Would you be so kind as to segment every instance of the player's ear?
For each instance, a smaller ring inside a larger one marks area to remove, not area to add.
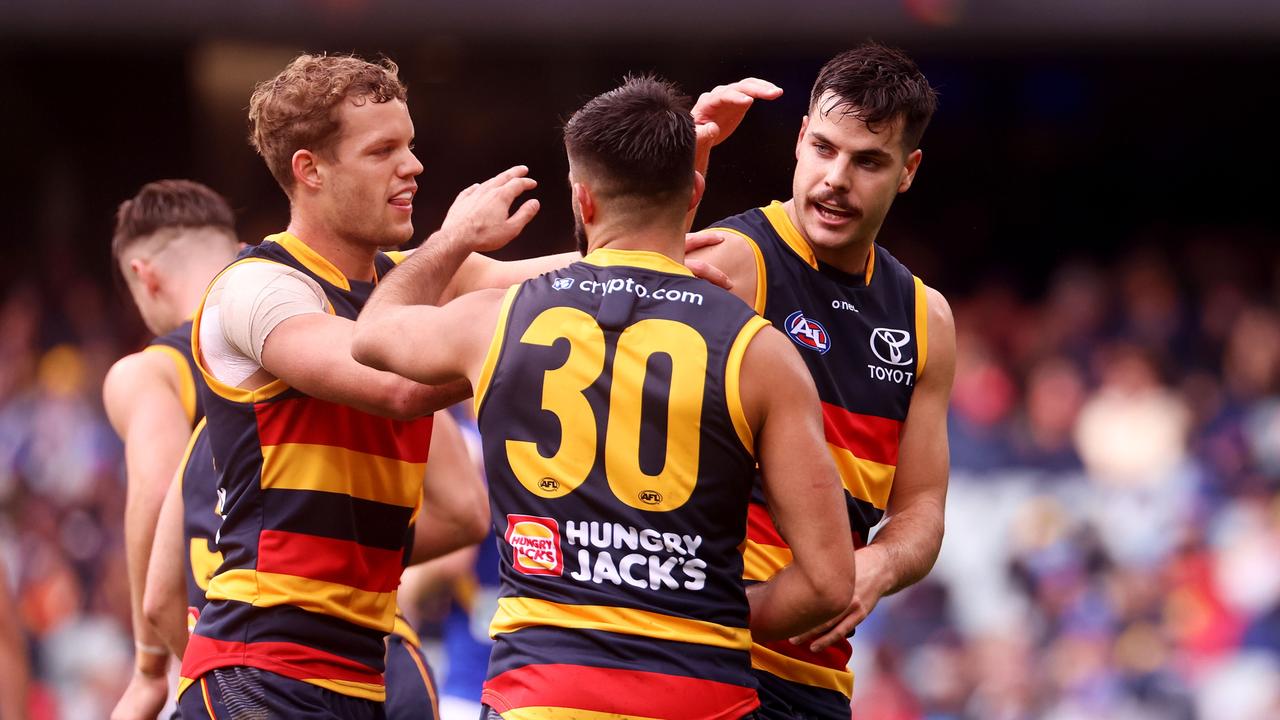
[[[296,184],[315,190],[323,185],[316,155],[312,151],[305,149],[298,149],[291,158],[291,168]]]
[[[694,176],[693,190],[688,209],[690,211],[694,210],[698,205],[705,191],[705,178],[702,173],[695,170],[693,174]]]
[[[131,275],[131,279],[138,283],[145,291],[149,297],[154,296],[159,292],[161,283],[158,273],[148,260],[141,258],[135,258],[129,261],[129,271]]]
[[[904,166],[901,173],[898,191],[900,193],[906,192],[911,186],[922,159],[922,151],[918,148],[907,156]]]
[[[577,204],[581,220],[585,224],[591,223],[594,219],[596,209],[594,205],[594,199],[591,194],[589,189],[584,183],[576,182],[572,184],[573,201]]]
[[[796,142],[796,157],[799,158],[801,144],[806,133],[809,120],[809,116],[806,114],[802,119],[802,123],[799,130]]]

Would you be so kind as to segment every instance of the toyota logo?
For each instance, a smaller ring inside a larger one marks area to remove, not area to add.
[[[880,360],[891,365],[900,366],[911,364],[915,358],[904,358],[903,348],[911,341],[911,334],[904,330],[888,328],[876,328],[871,335],[870,346],[876,357]]]

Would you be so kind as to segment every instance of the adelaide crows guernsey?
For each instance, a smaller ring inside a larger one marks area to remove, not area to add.
[[[872,529],[883,517],[895,474],[901,432],[916,381],[926,364],[926,304],[923,283],[883,248],[875,244],[864,275],[854,276],[819,262],[779,202],[728,218],[712,226],[745,236],[756,257],[757,277],[755,309],[796,343],[815,382],[822,405],[826,441],[841,475],[855,546],[865,545]],[[848,718],[853,679],[847,668],[851,650],[846,641],[817,654],[784,640],[753,646],[752,662],[760,677],[761,694],[767,706],[773,696],[815,717]],[[791,562],[791,553],[773,525],[758,484],[749,514],[748,539],[744,550],[745,580],[765,581]]]
[[[431,417],[410,421],[391,420],[306,395],[278,379],[254,391],[233,387],[216,380],[200,363],[211,393],[206,397],[207,433],[219,472],[222,519],[217,543],[224,559],[208,584],[207,599],[183,659],[182,690],[207,671],[224,666],[251,666],[323,687],[341,694],[373,700],[383,700],[384,636],[392,630],[396,611],[395,592],[411,546],[412,526],[421,505],[423,475],[431,437]],[[236,263],[276,262],[309,274],[325,291],[329,312],[354,320],[371,292],[374,284],[348,280],[334,266],[295,237],[283,232],[246,251]],[[377,278],[394,267],[394,259],[381,253],[375,259]],[[198,362],[200,312],[192,333]]]
[[[189,320],[169,332],[154,338],[143,352],[157,352],[170,357],[176,367],[179,386],[179,396],[189,423],[193,428],[204,416],[204,404],[201,389],[205,383],[192,354],[191,334],[192,322]]]
[[[475,395],[500,561],[501,589],[490,631],[495,641],[482,700],[509,720],[561,717],[699,720],[742,717],[758,705],[749,658],[748,607],[741,577],[747,506],[753,475],[753,442],[739,399],[739,368],[747,344],[766,323],[732,295],[692,276],[681,264],[654,252],[601,249],[568,267],[513,287],[506,295]]]

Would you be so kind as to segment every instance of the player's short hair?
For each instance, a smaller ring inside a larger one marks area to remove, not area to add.
[[[574,163],[585,168],[599,184],[594,191],[605,197],[624,197],[661,202],[673,199],[692,190],[695,135],[689,100],[674,84],[651,75],[625,77],[620,87],[597,96],[573,114],[563,128],[567,154]]]
[[[112,254],[118,261],[124,252],[140,239],[151,236],[161,230],[176,228],[213,228],[224,231],[233,241],[235,237],[234,214],[229,204],[219,193],[198,182],[182,179],[168,179],[149,183],[143,186],[135,196],[122,202],[117,209],[115,227],[112,239]]]
[[[250,139],[255,150],[262,156],[275,179],[287,193],[293,188],[292,158],[295,152],[304,148],[320,153],[329,149],[341,130],[336,110],[344,100],[360,105],[366,102],[382,103],[394,100],[406,101],[407,89],[398,77],[398,66],[388,58],[373,63],[353,55],[317,55],[303,54],[296,58],[274,78],[256,85],[249,104]]]
[[[868,43],[841,53],[827,62],[820,71],[811,92],[810,112],[816,110],[820,101],[829,93],[834,96],[821,109],[823,113],[838,110],[862,120],[875,133],[899,116],[903,118],[902,142],[909,152],[918,148],[922,136],[937,106],[937,94],[914,62],[901,51],[876,43]]]

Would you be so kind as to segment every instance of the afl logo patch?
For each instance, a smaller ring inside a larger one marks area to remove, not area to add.
[[[504,538],[513,551],[512,566],[520,573],[530,575],[548,575],[561,576],[563,572],[563,562],[557,521],[553,518],[508,514],[508,525]]]
[[[876,328],[872,333],[870,340],[870,346],[873,352],[878,359],[890,365],[899,366],[911,364],[915,358],[904,357],[903,348],[911,341],[911,334],[904,330],[888,328]]]
[[[656,505],[662,503],[663,496],[658,492],[654,490],[643,490],[638,495],[638,499],[649,505]]]
[[[816,321],[806,318],[801,310],[797,310],[786,318],[784,326],[787,333],[798,345],[822,354],[827,353],[830,348],[830,338],[824,327]]]
[[[553,279],[552,287],[558,291],[563,290],[572,289],[575,283],[574,278],[564,277]]]

